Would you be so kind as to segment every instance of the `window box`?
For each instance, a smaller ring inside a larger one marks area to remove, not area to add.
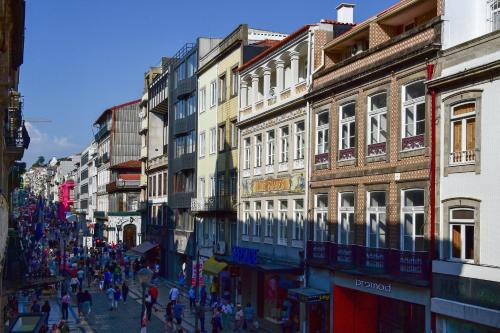
[[[324,164],[328,163],[329,157],[329,153],[321,153],[323,154],[319,154],[315,155],[315,164]]]
[[[293,169],[303,169],[304,167],[304,159],[295,159],[293,162]]]
[[[420,135],[412,136],[410,137],[402,138],[402,150],[404,151],[411,150],[420,149],[425,147],[425,142],[424,135],[422,134]]]
[[[386,154],[386,142],[381,142],[383,143],[377,143],[368,145],[367,150],[368,156],[373,156],[382,155]]]
[[[348,149],[343,149],[339,151],[339,160],[350,160],[355,158],[355,148],[346,148]]]

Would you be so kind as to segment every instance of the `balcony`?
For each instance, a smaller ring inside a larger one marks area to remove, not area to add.
[[[102,163],[106,163],[109,162],[110,158],[109,157],[109,152],[108,154],[107,152],[103,154],[101,158]]]
[[[234,206],[236,202],[235,197],[230,195],[226,195],[222,196],[211,197],[199,198],[191,198],[191,210],[194,212],[204,212],[225,211],[234,211],[235,207]]]
[[[386,153],[386,142],[381,142],[383,143],[377,143],[368,145],[367,150],[368,157],[369,156],[376,156],[385,155]]]
[[[106,192],[113,192],[123,190],[134,189],[138,189],[140,185],[140,180],[125,180],[119,179],[119,180],[106,184]]]
[[[103,138],[109,133],[110,129],[110,125],[107,124],[109,123],[105,123],[105,124],[101,126],[95,135],[94,134],[95,141],[99,141]]]
[[[423,148],[425,144],[424,135],[423,134],[419,135],[402,138],[402,149],[403,151],[412,150]]]
[[[354,245],[337,244],[332,242],[321,242],[309,241],[307,245],[307,259],[308,263],[314,266],[328,266],[330,269],[344,271],[351,273],[383,277],[388,279],[399,280],[419,285],[428,285],[431,266],[429,253],[425,251],[414,252],[383,248],[369,248],[364,246]]]
[[[168,164],[168,159],[166,155],[161,155],[159,156],[148,160],[148,170],[156,169],[157,168],[166,167]]]
[[[457,151],[450,153],[449,160],[449,164],[453,166],[457,165],[461,165],[474,164],[475,162],[475,151],[473,150],[468,150],[464,151]]]

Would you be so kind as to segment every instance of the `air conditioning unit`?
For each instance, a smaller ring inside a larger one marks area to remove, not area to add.
[[[225,254],[226,244],[224,241],[220,241],[215,244],[214,252],[217,254]]]

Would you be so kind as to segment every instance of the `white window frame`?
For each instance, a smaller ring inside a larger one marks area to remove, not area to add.
[[[200,113],[202,113],[206,111],[206,87],[203,87],[203,88],[199,90],[199,105]]]
[[[280,135],[279,156],[279,163],[287,163],[289,159],[289,139],[290,129],[288,125],[279,128]]]
[[[297,199],[293,200],[293,202],[294,207],[293,208],[293,217],[294,215],[293,224],[293,232],[292,239],[298,241],[303,241],[304,239],[304,199]],[[298,209],[298,202],[302,201],[302,207]]]
[[[338,244],[343,244],[345,245],[354,244],[355,239],[350,239],[351,229],[351,224],[350,220],[352,217],[352,221],[353,227],[355,224],[355,213],[356,197],[355,192],[349,191],[338,193]],[[342,197],[345,195],[353,195],[354,201],[352,206],[342,206]],[[343,239],[343,235],[345,235],[345,239]],[[345,225],[344,221],[347,222]]]
[[[261,201],[255,201],[254,204],[254,212],[255,216],[253,226],[253,232],[252,236],[260,238],[261,234],[262,211],[262,205]]]
[[[210,83],[210,106],[211,108],[215,106],[216,106],[217,102],[217,82],[218,81],[214,80]]]
[[[217,128],[215,127],[211,128],[210,129],[210,137],[209,154],[211,155],[216,153],[217,149]]]
[[[243,212],[242,235],[247,236],[248,236],[249,232],[250,216],[251,215],[250,208],[250,202],[246,201],[243,204]]]
[[[402,138],[412,137],[420,135],[425,135],[425,129],[423,133],[417,134],[417,122],[424,122],[424,124],[426,120],[425,107],[425,95],[415,98],[406,100],[406,90],[409,86],[420,83],[424,85],[423,80],[417,80],[419,81],[414,81],[402,86],[402,110],[401,108],[402,113],[401,117],[402,123],[401,134]],[[407,128],[409,123],[407,123],[406,110],[407,108],[411,108],[413,113],[414,118],[413,125],[413,131],[407,136]],[[417,107],[422,104],[424,105],[424,119],[418,121],[416,120],[417,112]],[[426,126],[424,125],[424,130]]]
[[[257,168],[262,167],[262,157],[263,147],[262,134],[257,134],[254,136],[255,150],[254,163],[254,167]],[[258,139],[260,136],[260,140]]]
[[[354,148],[356,144],[355,140],[356,134],[356,104],[353,100],[344,104],[339,107],[339,150]],[[354,109],[355,111],[353,116],[345,118],[343,116],[343,109],[349,105],[354,105]],[[344,132],[343,134],[342,127],[347,124],[347,137],[344,137]],[[351,133],[351,124],[354,123],[354,133]],[[354,141],[351,146],[351,138],[354,138]]]
[[[250,169],[250,161],[251,143],[251,139],[252,138],[249,137],[245,138],[243,144],[244,148],[243,157],[243,169],[246,170]]]
[[[368,145],[380,143],[386,143],[387,139],[387,96],[387,92],[383,91],[372,95],[368,97],[368,101],[367,106],[368,107],[367,138]],[[381,95],[385,95],[385,99],[386,103],[385,107],[378,108],[376,109],[372,108],[372,99]],[[377,123],[377,128],[372,132],[371,122],[372,118],[375,118]],[[381,129],[381,118],[385,115],[385,129]],[[385,131],[385,138],[380,134]]]
[[[216,189],[217,184],[217,180],[215,175],[210,175],[209,178],[210,183],[209,184],[209,197],[215,197],[217,192]]]
[[[288,211],[288,200],[280,200],[278,201],[279,207],[279,216],[277,236],[277,243],[280,245],[286,245],[287,243],[287,233]],[[286,207],[284,209],[282,203],[286,203]]]
[[[328,109],[320,112],[319,111],[316,115],[316,145],[315,154],[317,155],[330,152],[329,151],[329,128],[330,120],[329,113]],[[319,119],[321,115],[325,114],[326,113],[328,118],[328,122],[327,123],[320,126],[319,125]],[[322,136],[321,143],[320,141],[320,133]]]
[[[294,160],[303,160],[304,158],[305,144],[305,121],[299,121],[295,123],[294,124]],[[299,130],[299,124],[302,124],[303,129]]]
[[[425,230],[424,231],[423,235],[416,235],[416,216],[420,214],[423,216],[423,223],[425,228],[425,190],[421,188],[409,188],[401,191],[401,208],[400,217],[401,221],[400,226],[400,232],[401,236],[400,241],[400,247],[402,251],[407,251],[416,252],[416,239],[421,238],[425,241]],[[424,206],[405,206],[405,193],[411,191],[421,191],[424,199]],[[405,214],[408,214],[412,216],[412,226],[411,235],[407,236],[406,228],[405,223]],[[405,249],[405,238],[409,238],[407,237],[411,237],[411,249]]]
[[[488,20],[489,20],[491,24],[490,28],[492,32],[497,30],[500,29],[500,0],[488,0],[488,5],[489,15]],[[495,19],[498,18],[497,20]]]
[[[473,231],[475,234],[475,220],[474,220],[476,214],[475,209],[468,207],[455,207],[450,209],[449,210],[449,256],[450,260],[459,262],[472,263],[474,262],[474,258],[469,259],[465,258],[465,252],[466,248],[465,239],[465,231],[466,227],[474,227]],[[460,258],[453,257],[453,226],[458,226],[456,225],[460,226],[461,232],[461,241],[460,239],[461,251]],[[452,216],[452,212],[456,210],[465,210],[472,211],[474,215],[474,218],[470,219],[454,219]],[[473,251],[475,250],[473,243]]]
[[[319,193],[314,195],[314,213],[313,234],[313,238],[312,236],[313,241],[320,242],[328,241],[328,232],[327,228],[328,218],[328,193]],[[319,207],[320,197],[326,197],[326,206]]]
[[[467,150],[467,121],[473,118],[475,122],[474,127],[474,132],[475,140],[477,140],[476,133],[475,133],[477,124],[476,103],[475,101],[466,101],[454,105],[451,107],[450,122],[450,165],[475,164],[475,146],[472,152]],[[459,122],[461,123],[461,140],[460,161],[455,162],[456,159],[454,155],[455,138],[454,131],[454,124]],[[454,113],[455,108],[469,104],[474,104],[474,112],[471,112],[455,116]]]
[[[273,237],[273,232],[274,212],[274,201],[272,200],[267,200],[266,203],[266,222],[265,233],[265,237]]]
[[[199,185],[198,194],[200,198],[204,198],[206,194],[205,195],[206,185],[205,177],[199,177]]]
[[[206,150],[206,132],[204,131],[199,134],[199,157],[202,158],[205,156]]]
[[[366,246],[372,248],[386,248],[387,246],[387,203],[387,192],[382,190],[375,190],[367,192],[366,217]],[[371,196],[376,193],[384,193],[385,199],[385,206],[371,206]],[[375,225],[371,225],[371,217],[373,214],[375,217]],[[371,239],[372,235],[376,236],[375,237],[375,243]],[[384,244],[381,244],[381,237],[385,238],[384,239]],[[385,227],[385,230],[381,230],[381,226]]]
[[[271,130],[266,132],[266,165],[274,165],[275,159],[275,141],[276,137],[275,130]],[[273,136],[271,139],[271,132]]]

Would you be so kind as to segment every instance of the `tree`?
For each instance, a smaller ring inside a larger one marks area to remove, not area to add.
[[[46,165],[45,164],[45,158],[42,156],[38,156],[37,160],[33,163],[32,167],[37,167]]]

